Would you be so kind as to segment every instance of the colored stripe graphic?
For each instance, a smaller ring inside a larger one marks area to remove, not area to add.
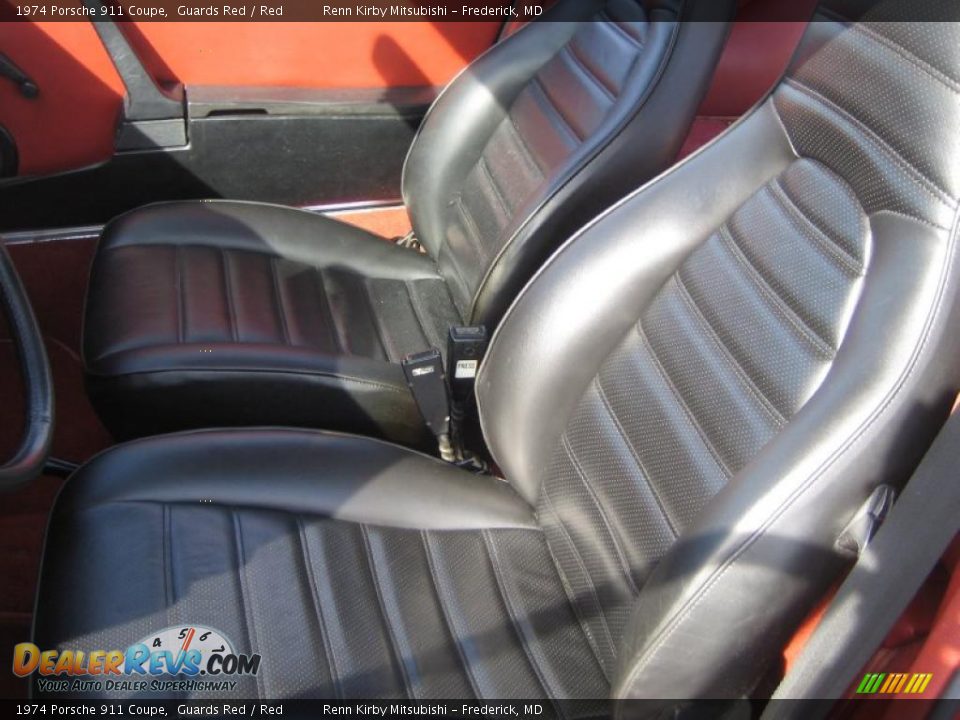
[[[886,693],[890,690],[891,686],[896,684],[899,679],[898,674],[890,674],[878,692],[882,693]]]
[[[896,685],[891,691],[895,693],[899,693],[903,688],[907,681],[909,676],[905,673],[901,673],[899,676],[899,680]]]
[[[856,691],[859,694],[871,694],[875,693],[885,675],[878,673],[867,673]]]
[[[932,673],[866,673],[856,690],[856,694],[884,694],[889,695],[901,693],[908,694],[923,694],[933,677]]]

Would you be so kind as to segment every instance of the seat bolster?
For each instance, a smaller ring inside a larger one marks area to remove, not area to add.
[[[434,264],[429,257],[400,247],[366,231],[316,213],[272,204],[237,201],[204,200],[155,203],[117,217],[104,228],[99,247],[101,253],[125,247],[148,245],[195,246],[259,253],[319,267],[334,268],[387,279],[413,280],[438,277]]]
[[[111,377],[162,372],[172,378],[176,373],[197,372],[251,374],[250,380],[255,382],[257,375],[292,373],[319,376],[341,381],[347,385],[356,382],[377,386],[386,391],[409,393],[399,365],[353,355],[322,353],[311,347],[298,347],[267,343],[207,343],[203,344],[159,344],[151,346],[117,350],[96,358],[88,358],[87,372],[95,376]]]
[[[281,346],[259,345],[255,346],[229,345],[217,360],[216,351],[205,355],[188,346],[165,345],[134,350],[106,357],[88,370],[87,389],[103,420],[120,439],[198,428],[265,425],[327,428],[388,439],[410,447],[428,449],[436,443],[424,425],[398,365],[354,356],[335,356]]]
[[[70,479],[59,497],[53,522],[64,522],[80,514],[120,503],[174,503],[246,507],[322,517],[386,527],[433,530],[536,528],[533,510],[506,483],[494,478],[477,476],[420,453],[374,439],[325,432],[269,429],[195,431],[148,438],[118,446],[97,456]]]

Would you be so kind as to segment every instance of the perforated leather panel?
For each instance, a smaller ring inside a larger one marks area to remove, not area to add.
[[[627,618],[649,572],[715,493],[751,460],[809,398],[826,375],[855,304],[869,253],[869,234],[865,216],[846,184],[818,163],[800,159],[745,204],[684,263],[645,310],[640,321],[604,364],[579,404],[557,448],[555,462],[545,476],[538,508],[561,571],[576,593],[584,622],[605,664],[612,665]]]
[[[72,647],[120,647],[171,625],[205,625],[226,634],[241,652],[259,652],[264,658],[258,675],[232,677],[239,683],[232,693],[198,691],[180,695],[198,699],[207,697],[454,698],[606,697],[610,686],[589,649],[538,530],[504,529],[449,531],[409,530],[337,521],[313,515],[235,507],[152,502],[116,503],[77,513],[79,525],[108,523],[116,530],[160,544],[159,562],[127,569],[128,580],[151,594],[137,605],[137,616],[101,623],[102,608],[88,607],[82,625],[64,642]],[[103,559],[111,556],[107,534],[93,533],[84,552]],[[89,568],[91,584],[106,581],[117,569],[110,560],[102,560]]]

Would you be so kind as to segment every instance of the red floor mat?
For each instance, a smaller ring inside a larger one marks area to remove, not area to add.
[[[84,296],[95,243],[89,240],[70,240],[17,245],[8,247],[23,281],[44,334],[54,382],[56,410],[53,456],[80,463],[113,442],[100,423],[86,397],[79,353]],[[14,644],[29,640],[36,584],[48,514],[62,482],[59,478],[43,476],[17,491],[4,494],[0,511],[0,668],[9,668]],[[19,444],[24,424],[23,390],[16,350],[0,318],[0,458],[9,458]],[[0,697],[24,698],[28,687],[7,670],[0,670]]]
[[[90,267],[97,242],[91,238],[15,244],[7,247],[27,292],[45,338],[53,375],[57,403],[53,456],[79,463],[113,442],[100,423],[86,397],[80,354],[83,308]],[[23,427],[23,398],[18,361],[5,324],[0,316],[0,458],[8,457],[19,442]]]
[[[90,267],[96,247],[96,239],[71,239],[10,245],[7,249],[27,290],[31,303],[45,335],[57,339],[75,353],[79,354],[82,325],[83,308]]]
[[[78,357],[62,343],[47,337],[46,346],[54,381],[56,408],[53,457],[80,463],[112,443],[112,439],[100,422],[87,398],[84,387],[82,366]],[[10,339],[0,339],[0,432],[0,458],[10,458],[21,440],[24,421],[22,388],[19,365],[14,347]]]
[[[3,495],[4,502],[0,506],[0,576],[4,583],[0,599],[0,669],[0,697],[26,697],[26,684],[15,677],[9,670],[14,644],[30,640],[30,626],[43,541],[49,510],[62,483],[59,478],[42,476],[18,491]]]

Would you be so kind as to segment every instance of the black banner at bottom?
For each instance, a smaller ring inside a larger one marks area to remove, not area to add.
[[[448,717],[457,718],[519,718],[534,720],[557,717],[580,720],[616,716],[620,718],[675,718],[679,720],[731,717],[747,719],[778,715],[777,710],[797,711],[799,703],[813,716],[845,716],[867,702],[877,713],[908,709],[911,717],[926,717],[932,720],[950,720],[960,716],[960,698],[941,700],[888,700],[872,699],[835,701],[777,701],[773,704],[752,701],[600,700],[551,701],[546,700],[492,701],[439,700],[417,701],[255,700],[167,700],[145,701],[117,700],[0,700],[0,715],[5,717],[36,718],[76,717],[155,718],[308,718],[345,717],[356,718]]]

